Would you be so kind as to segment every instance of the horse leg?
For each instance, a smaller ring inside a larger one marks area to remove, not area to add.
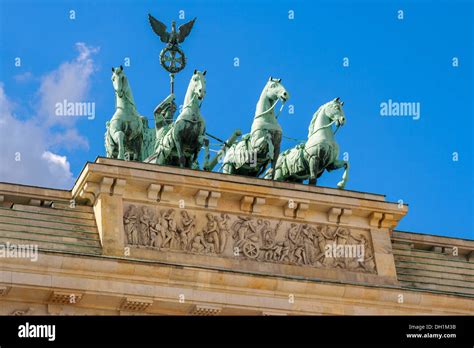
[[[182,169],[183,168],[186,166],[186,159],[182,150],[180,142],[176,142],[175,144],[179,160],[179,165]]]
[[[319,159],[315,156],[311,156],[309,162],[310,175],[309,178],[309,185],[316,185],[317,183],[317,176],[319,169]]]
[[[156,164],[162,165],[166,165],[165,157],[163,153],[163,151],[159,151],[161,152],[157,155],[156,160]]]
[[[115,145],[113,142],[109,127],[108,129],[107,127],[107,131],[105,135],[105,139],[106,155],[109,158],[114,158],[114,154],[116,146]]]
[[[117,159],[121,159],[123,160],[125,156],[124,153],[124,142],[125,136],[124,132],[120,131],[117,131],[113,133],[112,136],[113,141],[117,144],[118,148],[118,152]]]
[[[277,181],[281,181],[285,180],[284,175],[283,177],[282,169],[278,167],[277,167],[274,173],[274,177],[273,180]]]
[[[226,164],[223,164],[222,168],[222,172],[226,174],[232,174],[234,173],[232,164],[228,163],[224,163]]]
[[[132,151],[132,157],[134,157],[129,160],[142,161],[142,147],[144,139],[144,129],[143,125],[142,116],[137,116],[137,118],[130,122],[130,126],[131,132],[130,139]]]
[[[342,180],[339,184],[338,182],[338,187],[342,189],[344,188],[348,180],[349,176],[349,168],[350,166],[348,161],[344,161],[344,172],[342,178]]]
[[[271,179],[274,180],[276,171],[277,162],[280,154],[281,138],[281,133],[277,132],[275,132],[272,137],[272,139],[274,147],[274,151],[273,158],[271,161],[271,169],[272,167]]]
[[[203,142],[205,152],[204,153],[204,161],[203,168],[206,168],[209,163],[210,159],[209,143],[209,139],[206,137],[204,137]],[[195,157],[196,160],[199,154],[199,148],[196,152]]]
[[[181,168],[185,168],[186,160],[181,147],[180,137],[179,136],[181,132],[182,130],[183,132],[183,125],[176,122],[173,131],[173,139],[179,160],[179,164]]]
[[[280,159],[280,155],[278,159],[279,160],[277,160],[273,171],[267,171],[267,172],[264,178],[267,179],[271,179],[277,181],[288,181],[288,180],[291,175],[288,165],[287,158],[285,155],[282,155]],[[287,169],[286,170],[287,175],[285,175],[283,169]],[[273,178],[270,177],[273,176]]]
[[[342,180],[338,182],[337,187],[341,189],[343,189],[345,186],[348,180],[349,172],[349,163],[348,161],[340,160],[335,160],[332,165],[328,167],[328,171],[339,169],[343,167],[344,167],[344,172],[342,176]]]

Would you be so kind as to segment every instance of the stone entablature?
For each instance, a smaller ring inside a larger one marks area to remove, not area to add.
[[[73,199],[93,206],[104,254],[155,260],[164,260],[199,266],[212,266],[220,269],[243,270],[274,275],[293,275],[305,277],[378,284],[397,284],[395,266],[391,249],[389,232],[407,212],[407,207],[385,201],[384,196],[364,193],[296,184],[155,165],[98,158],[95,163],[87,163],[72,191]],[[341,258],[342,252],[358,252],[358,258]],[[364,255],[357,251],[363,249]]]
[[[32,233],[22,233],[21,238],[41,239],[39,260],[8,258],[0,260],[0,315],[17,315],[66,314],[73,315],[131,315],[154,314],[194,315],[377,314],[472,314],[474,310],[473,278],[474,264],[470,256],[474,249],[474,241],[393,231],[382,226],[391,214],[397,220],[395,204],[384,202],[383,196],[315,187],[293,200],[292,208],[275,205],[274,192],[301,192],[301,185],[274,185],[262,180],[249,180],[252,190],[243,184],[246,178],[216,174],[204,178],[194,171],[162,167],[150,174],[147,166],[138,168],[132,163],[125,163],[134,169],[127,171],[119,160],[91,168],[88,186],[103,189],[103,193],[96,191],[92,201],[78,199],[74,192],[0,183],[1,208],[0,221],[7,232],[0,232],[0,243],[15,241],[11,222]],[[269,221],[269,231],[278,226],[276,244],[283,242],[293,223],[301,233],[303,229],[314,237],[322,232],[330,238],[337,229],[349,231],[355,238],[366,236],[372,247],[376,273],[344,269],[339,266],[281,260],[257,260],[228,252],[233,250],[241,218],[245,219],[255,226],[262,244],[266,225],[263,221]],[[123,219],[131,205],[149,208],[158,219],[170,210],[174,211],[177,235],[174,242],[158,246],[130,246]],[[229,231],[226,241],[214,247],[202,252],[179,250],[181,229],[194,225],[188,236],[210,233],[208,241],[214,241],[212,224],[208,226],[208,213]],[[388,276],[394,258],[397,281]],[[68,245],[52,242],[67,231],[68,238],[62,241]],[[300,203],[306,217],[298,217],[294,209]],[[139,183],[132,178],[136,175],[149,177]],[[317,200],[318,195],[325,195],[326,206]],[[341,204],[345,194],[350,204]],[[91,242],[92,236],[98,241],[98,248]],[[226,244],[222,254],[214,252]],[[79,179],[76,189],[86,183]],[[85,236],[82,242],[71,240]],[[183,197],[184,205],[176,198]],[[258,191],[264,186],[268,192]]]

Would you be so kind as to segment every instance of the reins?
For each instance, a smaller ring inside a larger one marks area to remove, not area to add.
[[[276,100],[270,108],[255,116],[254,115],[254,120],[260,117],[261,117],[267,113],[274,109],[279,100],[278,97]],[[278,118],[281,112],[282,111],[285,104],[286,103],[282,101],[282,105],[277,115],[275,115],[275,118],[279,119]]]
[[[335,118],[333,121],[328,124],[320,127],[313,132],[312,132],[308,138],[308,139],[319,131],[323,129],[331,127],[337,121]],[[307,143],[306,142],[305,140],[288,137],[283,135],[283,138],[285,138],[289,140],[295,141],[303,143]],[[333,134],[334,135],[336,134],[341,125],[339,124],[338,124]]]

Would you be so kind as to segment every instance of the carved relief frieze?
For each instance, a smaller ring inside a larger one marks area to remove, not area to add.
[[[376,268],[369,232],[364,231],[353,231],[348,227],[338,224],[334,225],[299,223],[282,220],[274,220],[251,216],[167,208],[148,205],[125,204],[123,220],[127,245],[138,248],[145,248],[235,258],[265,262],[322,268],[338,268],[352,271],[374,273]]]

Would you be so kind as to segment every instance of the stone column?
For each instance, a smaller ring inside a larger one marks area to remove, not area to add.
[[[123,202],[122,197],[126,181],[123,179],[114,179],[109,177],[105,177],[101,180],[98,194],[93,206],[97,225],[103,249],[103,253],[107,255],[112,255],[123,256],[124,252],[125,240],[123,226]]]
[[[393,215],[379,212],[373,212],[369,218],[369,225],[373,227],[370,230],[374,253],[374,258],[377,270],[377,274],[381,277],[385,278],[386,282],[392,284],[398,284],[394,256],[393,257],[392,245],[390,237],[390,230],[396,223],[393,219]]]

